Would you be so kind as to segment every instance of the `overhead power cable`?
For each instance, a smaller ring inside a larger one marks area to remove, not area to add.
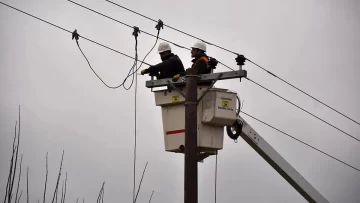
[[[136,28],[134,28],[134,30],[133,34],[135,38],[135,67],[133,67],[133,69],[133,80],[135,76],[135,82],[134,101],[134,153],[133,166],[134,164],[133,171],[133,202],[135,202],[135,193],[136,175],[136,161],[137,143],[137,76],[134,72],[136,72],[135,70],[137,67],[137,60],[136,60],[138,56],[137,53],[137,47],[138,43],[137,39],[139,32],[140,31]],[[131,86],[128,88],[130,89],[132,85],[131,83]]]
[[[134,27],[128,24],[113,18],[109,16],[94,10],[90,8],[75,2],[71,0],[67,0],[70,2],[76,5],[86,9],[104,17],[105,17],[114,21],[130,28],[132,28]],[[159,39],[160,39],[167,42],[184,49],[191,50],[191,49],[177,44],[168,40],[159,37]],[[157,38],[157,36],[148,32],[147,32],[143,30],[139,30],[143,33],[153,37]]]
[[[358,171],[360,171],[360,169],[359,169],[344,162],[322,151],[300,140],[278,129],[258,119],[243,111],[240,111],[244,114],[266,125],[282,133],[299,142],[308,146],[309,147],[314,149],[325,155],[354,169]],[[58,28],[69,33],[73,33],[72,32],[61,27],[56,25],[37,17],[18,9],[6,4],[2,2],[0,2],[2,4],[8,7],[18,11],[34,18],[53,26]],[[106,46],[94,41],[88,39],[84,37],[82,37],[82,38],[99,45],[109,49],[113,51],[134,59],[134,58],[120,52],[111,48],[107,47]],[[144,64],[149,65],[151,65],[144,62],[143,61]]]
[[[266,90],[276,96],[282,99],[287,102],[303,111],[312,116],[328,125],[337,130],[354,139],[359,142],[360,142],[360,139],[357,138],[346,132],[331,124],[323,119],[322,119],[310,112],[295,104],[281,96],[272,91],[265,87],[254,81],[249,78],[244,78],[251,82]]]
[[[360,122],[357,121],[344,114],[332,107],[326,104],[320,100],[309,94],[287,81],[281,78],[280,77],[261,66],[251,60],[247,58],[246,59],[246,60],[261,69],[290,86],[318,102],[330,109],[346,118],[351,121],[359,125],[360,125]],[[178,29],[175,28],[169,25],[164,24],[164,26],[181,33],[193,38],[203,41],[203,42],[216,47],[223,50],[236,55],[240,55],[239,54],[235,52],[215,44],[209,42],[200,38]],[[104,0],[110,3],[126,10],[143,17],[149,20],[156,22],[156,20],[147,16],[130,9],[126,7],[109,0]],[[232,69],[231,68],[219,62],[221,64],[230,69]]]
[[[135,65],[135,61],[132,67],[129,71],[128,75],[120,85],[116,86],[110,86],[104,82],[102,78],[98,75],[92,67],[88,59],[82,50],[80,46],[78,41],[79,37],[79,34],[78,34],[76,29],[73,33],[73,39],[77,40],[76,41],[76,43],[80,51],[86,60],[90,68],[93,72],[103,84],[107,87],[112,89],[116,89],[122,86],[123,86],[126,81],[126,80],[129,76],[131,71],[134,67]],[[135,56],[135,60],[136,62],[136,58]],[[124,87],[126,90],[125,86]]]
[[[208,44],[216,47],[226,51],[234,54],[237,55],[237,53],[229,50],[220,46],[216,45],[202,39],[190,34],[175,28],[165,24],[163,25],[165,26],[176,31],[191,37],[204,42]],[[130,9],[120,5],[114,2],[108,0],[104,0],[115,5],[131,12],[148,19],[155,22],[157,21],[149,17],[139,13]]]
[[[72,34],[73,32],[64,28],[49,22],[40,18],[30,14],[26,12],[9,5],[2,2],[0,2],[0,4],[4,4],[3,5],[13,9],[27,15],[32,17],[43,22],[60,29],[69,33]],[[110,50],[127,57],[132,59],[136,59],[135,58],[119,51],[109,47],[100,43],[90,39],[83,36],[79,36],[79,37],[84,39],[88,41],[103,47]],[[143,61],[139,61],[141,62],[149,66],[151,65]]]
[[[99,15],[114,21],[130,28],[132,28],[134,27],[128,24],[113,18],[109,16],[94,10],[90,8],[75,2],[71,0],[67,0],[70,2],[76,5],[86,9],[95,13]],[[187,50],[191,50],[190,48],[183,46],[180,45],[176,43],[163,38],[158,38],[164,41],[172,44],[180,48],[186,49]],[[155,35],[145,31],[142,30],[140,31],[150,36],[157,38]],[[220,64],[231,70],[235,70],[231,68],[223,63],[222,63],[218,61]]]
[[[13,7],[9,5],[2,2],[0,2],[2,4],[8,7],[18,11],[32,17],[48,24],[58,28],[69,33],[73,33],[72,32],[66,29],[54,24],[42,19],[30,14],[19,9]],[[82,36],[78,36],[86,40],[101,46],[106,48],[110,50],[125,56],[131,58],[131,59],[135,59],[135,58],[123,53],[111,48],[97,42]],[[358,141],[360,140],[351,135],[332,125],[321,119],[324,122],[338,130],[349,136]],[[140,62],[143,64],[145,64],[150,66],[151,65],[143,61]],[[102,81],[105,85],[111,88],[118,88],[116,87],[111,87],[107,85]],[[257,84],[262,87],[264,87],[257,83],[255,84]],[[80,47],[79,47],[81,52],[83,53]],[[87,59],[85,56],[85,55],[83,56]],[[271,91],[267,89],[267,90],[271,92]],[[96,74],[95,71],[94,73]],[[100,77],[99,78],[100,80]]]
[[[72,32],[62,27],[49,22],[45,20],[40,18],[21,10],[9,5],[2,2],[0,2],[0,4],[4,5],[17,11],[27,15],[38,20],[57,28],[69,33],[74,34],[74,32]],[[80,35],[78,35],[78,37],[86,40],[100,46],[110,50],[127,57],[135,60],[135,58],[119,51],[114,49],[95,41]],[[123,84],[118,85],[120,86],[112,87],[110,86],[105,83],[97,74],[92,68],[87,58],[83,52],[78,43],[78,46],[81,52],[87,61],[90,67],[98,78],[108,87],[111,88],[117,88],[122,86]],[[144,61],[136,60],[142,63],[143,64],[150,66],[150,64]],[[130,70],[127,77],[124,81],[130,76],[134,74],[130,74],[130,73],[132,69],[130,69]]]
[[[341,163],[358,171],[360,171],[360,169],[357,168],[340,160],[341,159],[335,158],[336,157],[330,155],[325,152],[314,147],[309,144],[294,137],[289,134],[284,132],[273,126],[265,122],[260,120],[261,119],[256,118],[253,116],[243,111],[240,112],[252,118],[265,125],[266,125],[271,128],[293,139],[315,150],[337,161]]]

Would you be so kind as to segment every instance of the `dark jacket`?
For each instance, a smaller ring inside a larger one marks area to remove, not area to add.
[[[209,57],[204,53],[200,53],[196,55],[192,61],[193,65],[192,65],[191,69],[195,69],[194,70],[197,75],[200,74],[206,74],[211,73],[211,69],[208,66]],[[183,72],[179,74],[182,76],[183,76],[187,73]],[[185,71],[188,72],[192,70],[188,69]]]
[[[175,75],[185,71],[184,67],[182,63],[182,62],[178,56],[172,53],[171,54],[166,57],[167,58],[161,59],[164,61],[156,65],[152,66],[149,67],[146,72],[150,74],[152,76],[157,76],[157,79],[170,78],[171,78]]]

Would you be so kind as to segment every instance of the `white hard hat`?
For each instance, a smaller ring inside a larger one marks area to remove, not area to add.
[[[197,41],[191,48],[196,48],[204,51],[205,53],[206,51],[206,44],[205,43],[201,41]]]
[[[166,51],[170,51],[171,49],[170,44],[165,42],[163,42],[159,44],[158,51],[159,54]]]

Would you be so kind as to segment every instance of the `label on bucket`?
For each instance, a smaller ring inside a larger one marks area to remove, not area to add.
[[[179,102],[179,96],[172,96],[172,103],[175,103]]]

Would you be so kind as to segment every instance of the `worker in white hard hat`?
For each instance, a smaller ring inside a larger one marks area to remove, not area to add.
[[[141,75],[148,74],[151,76],[156,76],[158,80],[159,79],[168,78],[172,78],[173,76],[185,71],[184,67],[182,63],[182,62],[178,56],[172,53],[171,48],[169,43],[163,42],[161,43],[160,43],[158,48],[158,52],[160,55],[162,62],[156,65],[150,67],[141,71]]]
[[[174,76],[173,77],[173,81],[177,81],[180,77],[186,74],[191,72],[193,74],[206,74],[211,73],[211,69],[208,66],[209,58],[206,54],[206,45],[205,43],[201,41],[197,41],[191,48],[191,57],[194,58],[192,61],[193,64],[192,67],[186,70],[186,73],[184,72],[178,74]]]

